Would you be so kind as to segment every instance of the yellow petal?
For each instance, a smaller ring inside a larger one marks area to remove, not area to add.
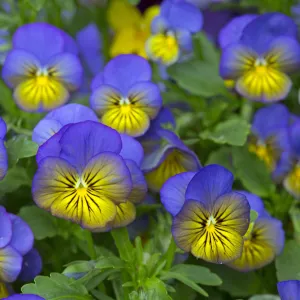
[[[187,170],[185,166],[185,162],[186,158],[183,154],[178,151],[174,150],[173,152],[169,153],[162,163],[155,169],[145,174],[145,177],[147,181],[148,185],[151,190],[159,192],[163,184],[171,177],[177,174],[188,171],[194,171],[192,170]]]
[[[108,22],[111,27],[116,31],[120,30],[126,27],[138,26],[141,22],[142,18],[141,14],[138,9],[134,6],[130,4],[129,4],[127,0],[110,0],[110,4],[107,13]]]
[[[175,36],[162,34],[163,33],[159,33],[159,34],[154,35],[149,38],[146,43],[146,51],[149,57],[155,61],[161,62],[162,64],[166,65],[170,65],[178,60],[180,52],[180,49],[177,41]]]
[[[154,18],[158,16],[160,12],[160,7],[159,5],[156,5],[148,7],[144,13],[143,22],[143,24],[146,30],[150,33],[151,29],[151,24]]]
[[[238,259],[228,264],[231,267],[240,271],[249,271],[257,269],[262,267],[268,264],[273,261],[276,255],[276,242],[271,238],[275,236],[273,231],[275,230],[272,226],[271,222],[263,218],[258,219],[254,225],[252,233],[249,239],[245,238],[242,254]]]
[[[271,102],[280,100],[287,96],[292,84],[290,78],[285,74],[275,69],[268,67],[261,66],[249,71],[243,76],[237,80],[236,84],[236,88],[239,93],[248,98],[253,100]]]
[[[111,224],[113,228],[126,226],[134,221],[136,216],[136,209],[134,204],[129,201],[125,202],[127,203],[122,203],[118,205],[117,206],[117,211],[115,219],[113,220]]]
[[[287,176],[284,180],[283,184],[287,191],[297,198],[300,198],[300,167],[298,164]]]
[[[0,299],[3,299],[9,296],[9,293],[4,283],[0,283]]]
[[[149,116],[141,109],[136,108],[130,105],[121,105],[109,110],[109,111],[105,112],[102,118],[102,123],[106,125],[111,127],[121,133],[125,133],[131,136],[136,137],[141,135],[146,132],[149,127],[150,123]]]
[[[236,231],[234,229],[224,225],[220,225],[201,202],[195,201],[188,201],[178,215],[174,218],[173,227],[173,232],[175,240],[180,248],[186,251],[190,251],[195,257],[204,259],[204,260],[215,263],[224,263],[229,262],[239,257],[241,254],[243,243],[243,237]]]
[[[136,27],[127,27],[120,30],[115,34],[110,50],[110,56],[113,57],[117,56],[121,54],[136,54],[146,58],[145,44],[148,37],[145,32],[144,32]]]
[[[49,111],[64,104],[69,98],[69,93],[62,83],[52,78],[39,78],[35,78],[27,79],[21,83],[17,86],[14,92],[14,96],[18,105],[19,105],[25,110],[31,111],[35,111],[42,110]]]

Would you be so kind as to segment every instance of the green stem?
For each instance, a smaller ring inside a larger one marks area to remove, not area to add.
[[[16,133],[18,134],[22,134],[30,137],[32,136],[32,131],[31,131],[27,129],[21,128],[12,124],[8,124],[7,127],[8,127],[7,131],[12,130]]]
[[[253,109],[253,103],[250,101],[246,99],[243,99],[243,103],[241,109],[241,115],[246,121],[250,121],[252,117]]]
[[[174,260],[175,255],[177,247],[175,242],[172,236],[170,242],[167,252],[165,254],[166,263],[165,268],[165,270],[169,270],[172,266],[172,264]]]
[[[86,230],[84,233],[88,248],[89,254],[91,259],[94,260],[98,257],[97,256],[93,241],[92,233],[90,231]]]

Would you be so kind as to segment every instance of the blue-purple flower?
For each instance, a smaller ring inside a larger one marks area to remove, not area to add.
[[[295,122],[290,126],[289,131],[289,140],[291,148],[292,158],[289,171],[286,175],[283,181],[283,184],[286,190],[296,198],[300,198],[300,122],[299,120],[295,120]]]
[[[10,296],[6,298],[3,299],[5,300],[45,300],[45,298],[43,298],[37,295],[29,294],[17,294]]]
[[[288,17],[279,13],[268,13],[257,17],[249,15],[234,21],[226,27],[220,36],[220,41],[223,48],[220,65],[220,73],[224,80],[233,80],[235,83],[235,88],[239,94],[251,100],[270,103],[271,102],[282,100],[287,96],[291,88],[292,84],[289,74],[299,69],[300,65],[300,46],[296,38],[297,28],[294,22]]]
[[[232,191],[233,175],[226,169],[218,165],[209,165],[196,172],[188,172],[182,173],[170,178],[163,186],[160,193],[162,203],[166,209],[173,217],[172,230],[173,236],[178,247],[187,252],[191,252],[195,257],[200,258],[213,263],[228,263],[238,258],[242,253],[244,242],[243,237],[248,230],[250,218],[250,207],[246,197],[240,193]]]
[[[256,220],[250,223],[249,227],[246,233],[243,237],[244,241],[243,250],[241,256],[227,265],[241,272],[247,272],[261,268],[272,262],[276,256],[280,254],[283,248],[285,239],[281,221],[271,217],[265,210],[262,200],[255,195],[244,191],[237,191],[247,197],[251,209],[257,212],[258,216]]]
[[[249,141],[249,151],[255,153],[260,159],[264,161],[267,167],[272,174],[273,179],[279,183],[289,171],[291,166],[291,150],[289,136],[290,115],[288,110],[283,104],[274,104],[260,109],[259,109],[254,116],[252,127],[252,135]]]
[[[65,218],[93,231],[104,231],[116,227],[126,226],[135,219],[135,204],[143,200],[147,191],[147,186],[140,167],[143,157],[143,150],[141,144],[126,134],[120,134],[115,130],[97,122],[88,121],[65,125],[39,148],[37,156],[38,169],[33,180],[32,190],[33,198],[37,205],[58,217]]]
[[[79,50],[79,54],[82,59],[84,68],[86,72],[87,77],[95,76],[103,69],[104,65],[104,59],[102,53],[102,37],[100,32],[95,23],[91,23],[85,27],[78,32],[76,36],[76,40]]]
[[[120,55],[110,61],[104,69],[103,73],[98,74],[92,84],[92,93],[90,101],[91,106],[101,118],[102,123],[113,128],[121,133],[125,133],[131,136],[136,137],[143,135],[148,129],[150,125],[150,121],[156,117],[162,105],[159,87],[151,81],[152,72],[149,64],[145,59],[138,56],[130,55]]]
[[[7,130],[6,124],[2,118],[0,118],[0,180],[2,180],[5,176],[7,172],[8,166],[8,161],[7,152],[4,141],[4,138],[6,134]]]
[[[32,138],[33,141],[40,145],[47,141],[47,140],[61,129],[65,125],[74,123],[78,123],[84,121],[88,121],[88,120],[97,122],[99,120],[93,110],[87,107],[80,104],[67,104],[48,113],[35,127],[33,131]]]
[[[142,164],[142,169],[145,174],[149,189],[158,193],[163,184],[171,177],[177,174],[190,171],[195,172],[201,168],[201,165],[196,154],[185,145],[176,134],[169,130],[160,129],[156,131],[154,136],[150,135],[147,140],[143,140],[143,145],[153,150],[145,152],[145,157]]]
[[[282,281],[277,283],[277,287],[281,300],[299,300],[300,292],[300,281],[298,280],[288,280],[286,281]]]
[[[24,257],[31,251],[33,246],[34,238],[33,234],[29,226],[19,217],[15,215],[7,213],[4,207],[0,206],[0,274],[0,281],[6,283],[10,283],[15,281],[21,273]],[[34,275],[38,275],[39,270]]]
[[[203,23],[203,18],[199,9],[195,6],[193,4],[178,0],[165,0],[161,5],[160,14],[152,22],[152,34],[146,43],[146,50],[150,59],[164,65],[170,65],[178,61],[183,54],[186,54],[191,52],[193,48],[192,41],[192,34],[201,30]]]
[[[77,56],[78,50],[75,41],[67,34],[61,30],[49,24],[43,23],[33,23],[24,25],[17,29],[13,36],[12,49],[6,58],[2,72],[2,76],[7,85],[14,90],[13,96],[18,106],[27,111],[34,112],[49,111],[64,104],[68,101],[71,92],[76,90],[80,86],[82,79],[82,68],[79,60]]]

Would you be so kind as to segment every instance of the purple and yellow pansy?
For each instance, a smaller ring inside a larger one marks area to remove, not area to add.
[[[152,72],[150,64],[142,57],[135,55],[128,54],[118,56],[110,61],[105,67],[102,73],[96,76],[92,84],[92,92],[90,100],[90,104],[92,108],[101,118],[102,123],[122,133],[135,137],[141,136],[149,129],[150,123],[157,115],[162,105],[162,99],[160,93],[159,87],[151,81]]]
[[[152,34],[146,42],[146,51],[150,59],[160,64],[168,66],[173,64],[179,60],[183,55],[191,52],[193,48],[192,41],[192,35],[201,30],[203,23],[203,18],[199,9],[192,4],[184,1],[172,0],[166,0],[161,4],[160,13],[152,22]]]
[[[220,43],[223,48],[220,64],[220,74],[224,80],[231,80],[235,82],[235,88],[237,92],[247,99],[268,103],[278,101],[285,99],[291,89],[292,83],[288,75],[298,70],[300,66],[300,46],[297,40],[297,27],[291,18],[279,13],[268,13],[257,17],[250,15],[241,17],[233,21],[227,26],[222,31],[219,38]]]
[[[9,87],[13,89],[13,96],[18,106],[22,109],[31,112],[38,112],[49,111],[64,104],[69,100],[71,92],[76,90],[80,86],[82,79],[82,69],[81,64],[77,56],[78,52],[75,41],[67,34],[61,30],[47,23],[33,23],[20,26],[13,35],[12,44],[12,49],[7,56],[2,71],[2,78]]]
[[[38,169],[33,180],[32,190],[33,198],[38,206],[49,211],[55,216],[68,219],[92,231],[106,231],[112,228],[125,226],[135,219],[135,204],[143,200],[147,192],[147,186],[140,167],[143,156],[143,149],[139,143],[129,136],[119,133],[113,129],[94,121],[85,121],[78,123],[65,125],[39,148],[37,156]]]
[[[188,172],[182,173],[170,178],[164,185],[160,193],[162,202],[167,211],[173,216],[172,233],[178,247],[187,252],[191,253],[196,257],[214,263],[228,263],[240,257],[243,250],[244,241],[243,237],[246,233],[248,229],[250,220],[250,207],[246,197],[240,193],[232,191],[233,177],[232,173],[226,169],[218,165],[209,165],[196,172]]]

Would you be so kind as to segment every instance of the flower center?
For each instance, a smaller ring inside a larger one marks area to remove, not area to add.
[[[266,165],[269,169],[269,170],[273,170],[275,162],[272,153],[272,151],[266,144],[262,143],[259,143],[255,144],[250,144],[249,147],[249,151],[256,154]]]
[[[177,47],[177,41],[173,33],[171,32],[170,32],[166,34],[165,40],[167,47],[171,48],[172,49],[176,47]]]
[[[206,229],[208,232],[213,233],[215,231],[215,227],[216,221],[214,217],[212,216],[210,216],[207,221],[206,228]]]
[[[48,85],[49,81],[49,80],[48,76],[41,75],[43,76],[37,76],[36,80],[36,84],[41,86],[45,86]]]
[[[119,100],[119,104],[122,106],[131,104],[130,103],[130,100],[128,98],[124,98],[123,97]]]
[[[257,58],[254,64],[255,70],[255,72],[260,75],[265,75],[268,71],[268,64],[266,60],[262,58],[258,58],[258,60]]]

